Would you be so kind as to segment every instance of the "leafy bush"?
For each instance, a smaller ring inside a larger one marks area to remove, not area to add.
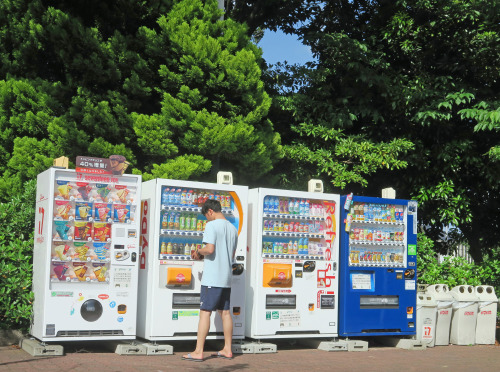
[[[19,195],[13,197],[11,201],[6,203],[0,203],[0,325],[1,329],[20,329],[26,331],[29,326],[29,322],[32,309],[33,294],[31,290],[32,276],[32,260],[35,212],[36,180],[32,180],[25,183],[23,192]]]
[[[463,257],[447,257],[442,264],[438,263],[437,256],[433,249],[434,243],[432,240],[423,234],[418,234],[418,254],[417,258],[418,276],[418,282],[424,284],[434,284],[441,283],[446,284],[451,288],[462,284],[475,285],[492,285],[495,289],[497,297],[500,296],[500,251],[497,247],[490,256],[485,258],[482,264],[468,263]]]

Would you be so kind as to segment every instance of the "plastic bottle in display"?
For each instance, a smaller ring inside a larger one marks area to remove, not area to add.
[[[288,214],[293,214],[294,205],[293,200],[292,198],[289,198],[287,204],[288,202],[287,213]]]
[[[304,199],[300,199],[299,206],[299,215],[303,216],[304,214],[305,216],[305,203]]]
[[[192,195],[193,191],[191,190],[187,190],[185,198],[185,203],[183,204],[187,205],[191,205],[192,197]]]
[[[173,254],[173,246],[171,242],[170,241],[167,245],[166,252],[168,254]]]
[[[168,196],[168,203],[169,205],[173,205],[175,202],[175,188],[171,187]]]
[[[168,204],[169,196],[170,189],[166,187],[163,190],[161,197],[161,203],[164,204]]]
[[[191,199],[190,204],[193,206],[197,206],[198,204],[198,195],[197,190],[193,190],[192,194],[191,195]]]
[[[264,213],[269,213],[269,201],[270,197],[268,196],[267,195],[264,199]]]
[[[279,213],[279,198],[277,197],[275,197],[274,200],[273,212],[275,213]]]
[[[309,216],[310,214],[310,204],[309,200],[306,200],[304,206],[304,214],[305,216]]]
[[[296,240],[294,241],[293,242],[293,254],[298,254],[298,241]]]
[[[294,215],[298,215],[300,211],[300,203],[299,199],[295,199],[294,204]]]
[[[182,213],[180,216],[179,223],[179,228],[180,230],[184,230],[185,228],[185,217]]]
[[[178,188],[175,192],[174,204],[176,205],[180,205],[181,203],[181,196],[182,192],[180,188]]]
[[[174,224],[174,229],[177,230],[179,229],[180,225],[180,213],[176,213],[175,215]]]

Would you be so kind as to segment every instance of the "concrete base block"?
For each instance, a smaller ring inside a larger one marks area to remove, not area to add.
[[[401,349],[412,350],[425,350],[427,347],[427,345],[419,340],[409,339],[405,339],[394,337],[383,337],[379,340],[384,344],[390,346],[396,347]]]
[[[120,343],[116,344],[115,353],[121,355],[147,355],[147,349],[144,345],[144,344],[133,342],[129,343],[123,342],[125,343]]]
[[[348,342],[343,340],[328,340],[306,339],[301,339],[300,343],[309,347],[316,348],[316,349],[330,352],[333,351],[348,351]]]
[[[233,346],[233,352],[237,352],[235,350],[241,350],[242,353],[252,354],[275,353],[277,352],[277,345],[270,343],[263,343],[251,341],[240,341],[242,342],[234,343]]]
[[[368,345],[369,345],[367,341],[355,340],[348,340],[348,351],[352,352],[359,351],[368,351]]]
[[[255,348],[253,343],[245,342],[246,341],[242,341],[240,342],[236,342],[232,344],[232,352],[235,354],[254,354],[255,352]]]
[[[19,344],[20,347],[29,354],[35,357],[40,356],[60,356],[64,355],[64,350],[63,346],[59,345],[54,345],[44,344],[39,341],[35,339],[31,339],[25,338],[20,341]]]
[[[172,355],[174,351],[174,349],[172,345],[162,344],[144,343],[140,345],[146,348],[146,355]]]

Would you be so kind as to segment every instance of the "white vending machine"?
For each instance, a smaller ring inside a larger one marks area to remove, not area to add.
[[[138,268],[139,256],[139,208],[138,201],[141,191],[141,177],[136,175],[87,174],[65,169],[51,168],[38,174],[33,265],[33,282],[34,302],[31,335],[42,341],[116,340],[135,339],[136,333]]]
[[[151,341],[180,340],[196,340],[200,303],[200,291],[203,272],[203,261],[191,260],[191,252],[197,248],[201,248],[206,219],[201,213],[202,204],[209,199],[220,200],[224,216],[238,229],[238,244],[233,265],[233,277],[230,309],[233,319],[233,338],[244,339],[246,251],[247,231],[248,186],[241,186],[162,179],[156,179],[143,183],[141,209],[141,244],[138,305],[138,336]],[[213,314],[208,339],[223,338],[222,322],[219,316]]]
[[[249,190],[249,250],[247,288],[246,336],[255,339],[324,337],[335,337],[338,333],[338,268],[339,246],[338,235],[339,205],[340,195],[259,188]]]

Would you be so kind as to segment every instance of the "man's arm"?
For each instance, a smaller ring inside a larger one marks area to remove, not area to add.
[[[207,243],[205,246],[198,250],[199,253],[205,256],[208,255],[212,254],[215,250],[215,245],[213,244]]]

